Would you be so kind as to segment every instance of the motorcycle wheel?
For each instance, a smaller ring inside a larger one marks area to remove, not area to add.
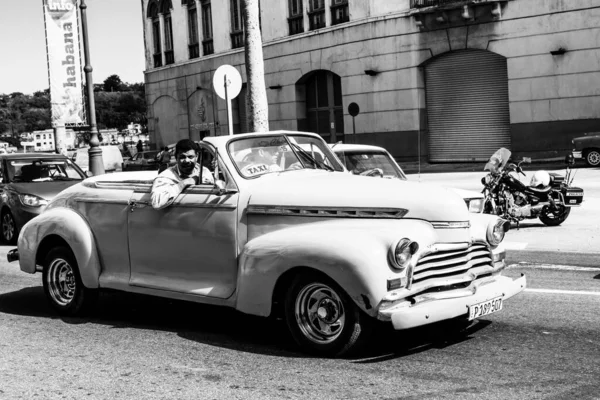
[[[557,226],[564,222],[570,214],[571,208],[569,207],[559,206],[556,211],[551,211],[547,206],[543,209],[539,217],[542,223],[548,226]]]

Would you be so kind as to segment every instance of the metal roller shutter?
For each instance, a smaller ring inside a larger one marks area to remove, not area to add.
[[[486,161],[500,147],[510,147],[510,125],[507,66],[505,57],[490,52],[474,50],[465,50],[449,53],[434,60],[425,66],[426,94],[429,128],[429,147],[430,161],[435,162],[470,161]]]

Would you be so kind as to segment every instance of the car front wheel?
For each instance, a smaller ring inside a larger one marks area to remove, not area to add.
[[[585,158],[586,162],[589,166],[595,167],[600,165],[600,150],[593,149],[586,152]]]
[[[16,243],[17,235],[17,226],[13,216],[10,211],[7,210],[2,212],[1,218],[2,238],[4,242],[8,244],[12,244]]]
[[[368,336],[371,330],[371,322],[370,317],[364,314],[338,285],[322,276],[315,274],[296,276],[285,298],[285,318],[293,339],[305,350],[311,353],[327,356],[341,356],[357,349]]]
[[[83,315],[91,308],[97,297],[97,290],[87,288],[83,285],[75,258],[71,250],[66,247],[61,246],[53,249],[49,252],[45,259],[43,271],[43,285],[45,293],[52,306],[62,315],[67,316],[78,316]]]

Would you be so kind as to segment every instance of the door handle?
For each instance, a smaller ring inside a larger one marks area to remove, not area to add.
[[[143,201],[129,200],[128,204],[130,208],[130,212],[132,212],[137,208],[143,208],[149,205],[150,203],[146,201]]]

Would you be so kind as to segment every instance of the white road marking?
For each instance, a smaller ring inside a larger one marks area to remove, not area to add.
[[[526,292],[543,293],[562,294],[566,294],[585,295],[600,296],[600,291],[578,291],[566,290],[544,289],[536,289],[526,288],[525,290]]]
[[[538,264],[525,262],[521,262],[516,264],[511,264],[507,266],[507,269],[512,268],[524,267],[534,269],[543,269],[556,270],[567,271],[590,272],[600,272],[600,264],[598,268],[588,267],[583,267],[563,265],[543,264]]]
[[[528,243],[526,242],[514,242],[506,241],[502,243],[507,250],[523,250],[527,247]]]

